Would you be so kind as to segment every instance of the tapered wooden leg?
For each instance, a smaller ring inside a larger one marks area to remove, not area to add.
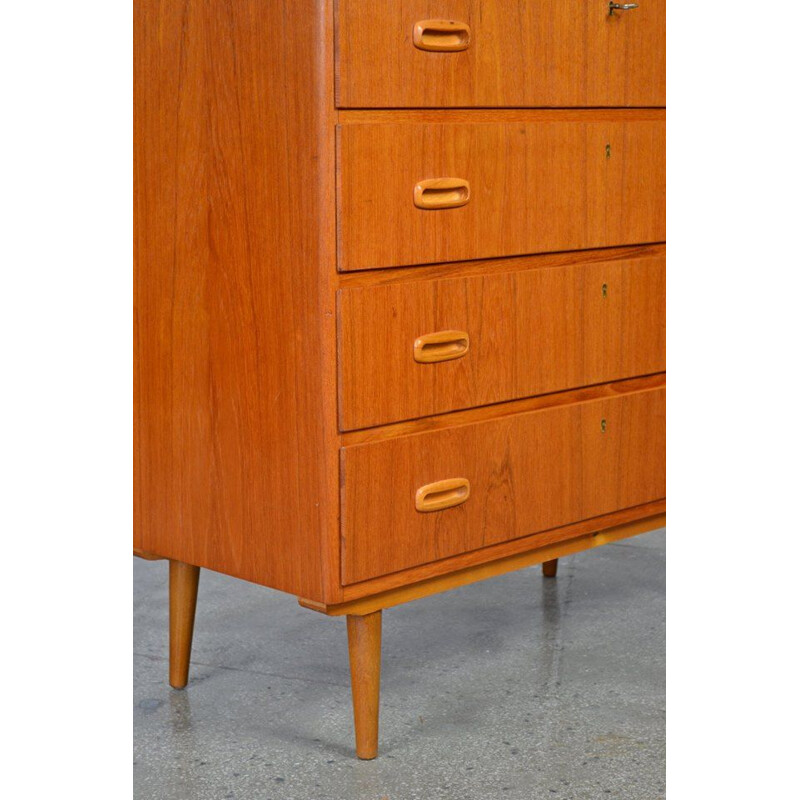
[[[178,689],[184,688],[187,683],[193,633],[200,568],[182,562],[170,560],[169,564],[170,648],[170,670],[169,682],[172,687]]]
[[[378,734],[381,652],[381,610],[364,616],[347,615],[347,624],[356,746],[356,753],[359,759],[375,759],[378,751]]]
[[[558,559],[554,559],[542,563],[542,568],[543,576],[551,578],[556,577],[557,573],[558,563]]]

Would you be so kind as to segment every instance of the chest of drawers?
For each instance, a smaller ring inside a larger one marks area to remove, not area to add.
[[[208,568],[291,593],[310,610],[347,617],[358,756],[376,756],[382,610],[423,596],[541,562],[552,577],[559,557],[665,524],[665,375],[664,2],[649,0],[626,9],[598,0],[545,5],[501,0],[337,0],[207,0],[203,3],[135,0],[135,553],[170,560],[170,683],[186,685],[199,570]]]

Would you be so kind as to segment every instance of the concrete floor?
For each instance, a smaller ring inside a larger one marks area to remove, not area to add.
[[[557,579],[543,579],[538,566],[392,609],[384,613],[380,757],[365,763],[354,758],[345,623],[300,608],[292,597],[209,572],[202,573],[189,687],[180,692],[167,685],[167,568],[165,562],[134,562],[134,783],[136,800],[475,800],[587,799],[648,800],[664,797],[665,533],[658,531],[561,560]]]

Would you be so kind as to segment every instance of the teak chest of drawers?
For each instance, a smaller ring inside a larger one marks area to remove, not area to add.
[[[532,563],[554,576],[557,557],[662,526],[665,519],[665,351],[664,0],[624,5],[595,0],[542,4],[504,0],[204,0],[135,0],[135,552],[170,560],[170,682],[186,685],[199,569],[208,568],[292,593],[307,607],[348,620],[357,753],[364,759],[376,756],[382,609]]]

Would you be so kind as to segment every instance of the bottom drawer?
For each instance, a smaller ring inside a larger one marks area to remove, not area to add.
[[[660,387],[579,402],[388,440],[345,447],[342,451],[342,582],[350,584],[665,497],[665,387]]]

